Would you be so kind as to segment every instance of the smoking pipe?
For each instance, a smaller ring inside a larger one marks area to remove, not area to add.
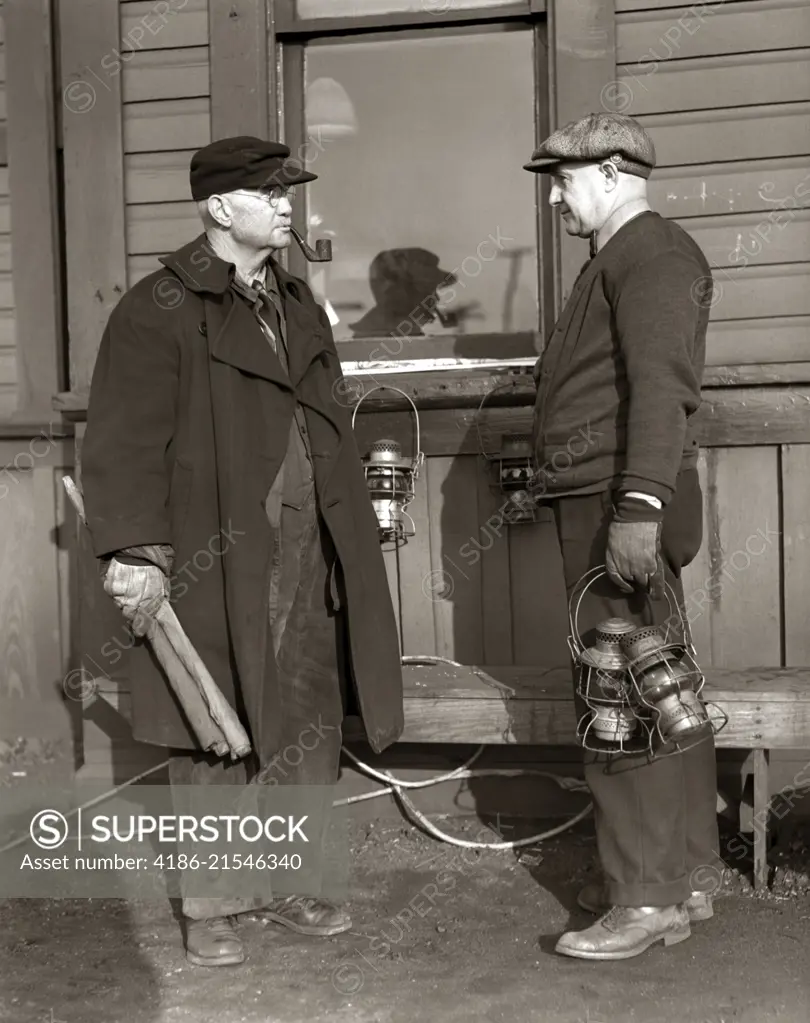
[[[314,250],[293,226],[290,230],[293,237],[298,244],[307,260],[310,262],[324,262],[332,260],[332,249],[331,240],[327,239],[318,239]]]

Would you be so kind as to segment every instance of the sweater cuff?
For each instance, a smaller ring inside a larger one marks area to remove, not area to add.
[[[630,496],[624,492],[619,494],[615,507],[614,521],[621,522],[662,522],[664,515],[664,508],[657,509],[649,502],[641,498]]]
[[[620,484],[621,492],[638,491],[658,498],[666,508],[674,493],[674,488],[665,484],[622,472]]]

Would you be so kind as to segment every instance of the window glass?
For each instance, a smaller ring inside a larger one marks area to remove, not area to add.
[[[297,0],[296,11],[299,18],[303,19],[329,17],[355,17],[378,14],[421,12],[438,16],[452,11],[482,8],[495,8],[514,4],[515,0]]]
[[[538,328],[535,177],[521,168],[533,151],[534,99],[532,32],[522,29],[473,32],[309,45],[306,51],[306,164],[320,178],[306,187],[309,239],[332,238],[333,262],[310,265],[311,283],[320,301],[328,301],[338,340],[372,336],[507,332]]]

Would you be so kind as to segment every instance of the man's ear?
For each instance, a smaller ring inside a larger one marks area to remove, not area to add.
[[[602,162],[599,166],[600,173],[603,175],[603,180],[606,192],[611,192],[618,187],[619,179],[619,172],[614,161],[608,160]]]

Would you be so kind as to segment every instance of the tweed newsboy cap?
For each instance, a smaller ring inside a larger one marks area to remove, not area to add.
[[[612,159],[619,170],[645,178],[649,177],[657,161],[653,141],[639,122],[626,115],[616,113],[596,112],[570,123],[552,133],[534,153],[530,162],[524,165],[524,169],[537,173],[551,173],[559,163],[600,161]]]
[[[248,136],[240,136],[216,141],[196,152],[192,158],[190,168],[190,183],[193,200],[200,200],[216,194],[222,194],[242,189],[270,188],[280,185],[285,187],[316,180],[317,176],[306,170],[294,161],[289,161],[290,149],[283,144]]]

